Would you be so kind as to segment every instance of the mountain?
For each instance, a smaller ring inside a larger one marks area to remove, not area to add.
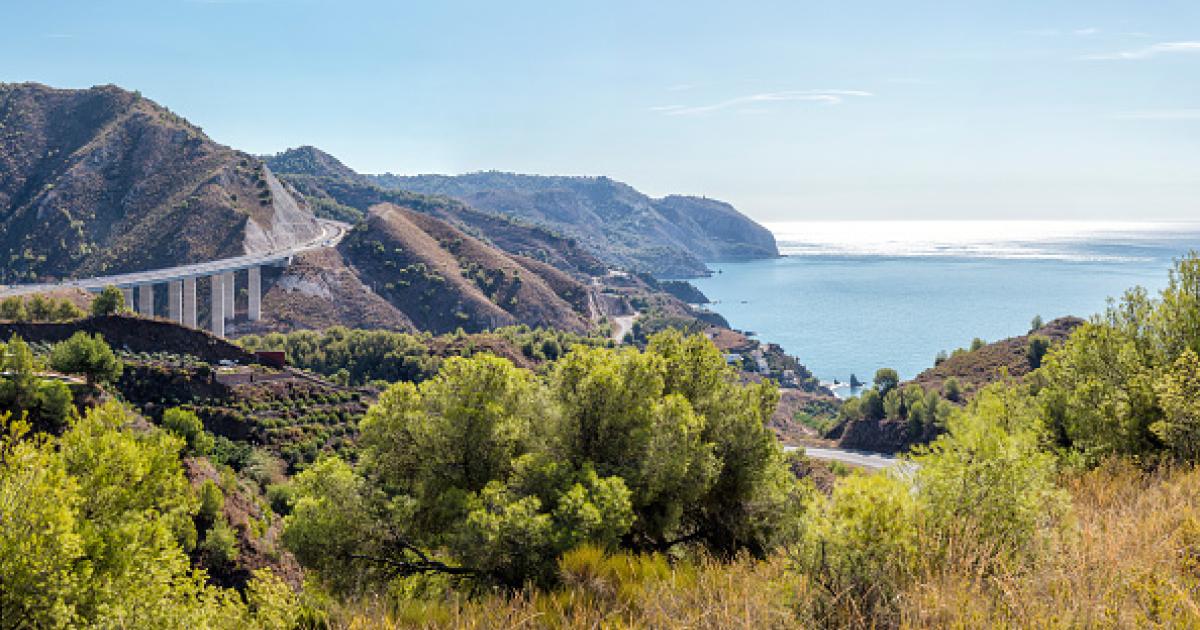
[[[360,174],[347,167],[334,157],[314,147],[304,146],[263,158],[270,168],[302,195],[318,215],[350,222],[361,221],[372,206],[382,203],[388,203],[442,219],[459,229],[508,253],[538,260],[575,275],[584,276],[603,274],[606,270],[604,263],[580,246],[576,239],[563,236],[551,230],[514,219],[478,210],[450,197],[420,194],[399,190],[386,190],[375,183],[371,177]]]
[[[548,227],[560,233],[576,237],[608,265],[649,272],[662,276],[696,276],[708,273],[704,261],[741,260],[778,256],[774,235],[736,210],[729,204],[711,199],[675,195],[656,200],[625,184],[606,177],[575,177],[524,175],[491,171],[456,176],[436,175],[398,176],[389,173],[370,177],[383,188],[454,197],[478,209]]]
[[[57,277],[100,275],[201,261],[290,246],[318,237],[321,229],[313,216],[259,159],[211,141],[198,127],[138,94],[110,85],[81,90],[56,89],[38,84],[0,84],[0,252],[5,264],[0,267],[0,282],[22,282]]]
[[[380,204],[369,209],[366,221],[359,224],[339,247],[362,281],[396,308],[405,312],[419,329],[446,333],[460,327],[469,332],[522,323],[582,333],[589,327],[588,289],[576,280],[546,264],[518,256],[509,255],[435,217],[391,204]]]

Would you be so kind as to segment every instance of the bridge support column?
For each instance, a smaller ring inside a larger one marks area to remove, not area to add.
[[[132,287],[131,287],[121,289],[124,300],[125,308],[130,311],[135,311],[134,294]]]
[[[251,267],[248,271],[248,319],[251,321],[257,321],[261,320],[261,267]]]
[[[197,307],[196,278],[192,277],[183,280],[182,294],[183,314],[182,324],[194,328],[197,326]]]
[[[233,320],[235,316],[235,279],[234,272],[230,271],[222,274],[225,294],[224,295],[224,312],[226,319]]]
[[[168,315],[171,320],[178,323],[183,323],[182,312],[182,307],[183,285],[182,281],[176,280],[168,282]]]
[[[138,296],[139,300],[138,309],[139,314],[149,318],[154,316],[154,284],[144,284],[138,286]]]
[[[225,302],[226,293],[225,284],[225,275],[219,273],[211,276],[211,303],[210,310],[211,330],[212,334],[223,339],[225,333],[224,330],[225,319],[224,315],[226,311]]]

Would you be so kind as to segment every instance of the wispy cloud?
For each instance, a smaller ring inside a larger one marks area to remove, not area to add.
[[[1200,120],[1200,108],[1185,109],[1149,110],[1122,113],[1114,116],[1116,118],[1130,120]]]
[[[1083,27],[1081,28],[1068,29],[1050,28],[1031,29],[1021,31],[1022,34],[1041,37],[1056,37],[1070,34],[1079,37],[1088,37],[1098,35],[1102,33],[1102,29],[1095,27]]]
[[[1200,41],[1183,41],[1181,42],[1164,42],[1136,49],[1112,53],[1086,55],[1082,59],[1091,60],[1138,60],[1150,58],[1165,54],[1186,53],[1200,53]]]
[[[789,90],[784,91],[761,93],[733,98],[715,103],[700,105],[672,105],[651,107],[649,110],[671,116],[681,116],[705,114],[737,107],[742,111],[757,111],[767,104],[793,102],[809,102],[830,105],[842,104],[848,98],[858,98],[875,96],[872,93],[858,90]]]

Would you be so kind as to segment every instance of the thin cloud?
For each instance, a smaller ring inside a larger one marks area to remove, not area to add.
[[[686,105],[653,106],[649,110],[671,116],[681,116],[705,114],[737,107],[742,111],[757,110],[768,104],[792,102],[810,102],[831,105],[841,104],[848,98],[858,98],[875,96],[872,93],[858,90],[791,90],[785,91],[761,93],[734,98],[711,104],[690,106]]]
[[[1088,27],[1074,30],[1073,33],[1078,36],[1082,36],[1084,37],[1096,35],[1100,33],[1101,29],[1094,27]]]
[[[1182,42],[1165,42],[1155,44],[1138,49],[1113,53],[1109,53],[1083,56],[1084,60],[1138,60],[1147,59],[1165,54],[1186,53],[1200,53],[1200,41],[1184,41]]]

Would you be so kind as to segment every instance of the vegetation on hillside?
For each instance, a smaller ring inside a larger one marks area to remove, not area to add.
[[[167,619],[200,627],[491,627],[502,624],[547,627],[694,625],[773,627],[969,627],[1053,624],[1094,627],[1191,627],[1200,623],[1200,525],[1200,407],[1200,255],[1181,259],[1158,297],[1136,289],[1046,353],[1037,370],[982,387],[962,407],[938,400],[942,434],[890,472],[848,475],[819,490],[795,471],[766,426],[777,395],[771,384],[741,384],[709,339],[669,332],[652,337],[645,349],[576,346],[536,373],[489,354],[448,359],[425,381],[393,383],[367,411],[354,446],[295,467],[293,479],[271,454],[253,448],[237,478],[208,464],[220,448],[186,411],[164,412],[160,429],[113,402],[68,417],[63,433],[31,432],[28,422],[6,414],[0,470],[0,612],[34,625],[166,625]],[[245,598],[213,578],[244,562],[255,536],[277,541],[308,569],[303,589],[264,571],[239,583]],[[931,409],[891,372],[882,372],[860,406],[911,414]],[[14,338],[3,386],[29,393],[31,353]],[[230,503],[261,501],[254,518],[231,519]]]

